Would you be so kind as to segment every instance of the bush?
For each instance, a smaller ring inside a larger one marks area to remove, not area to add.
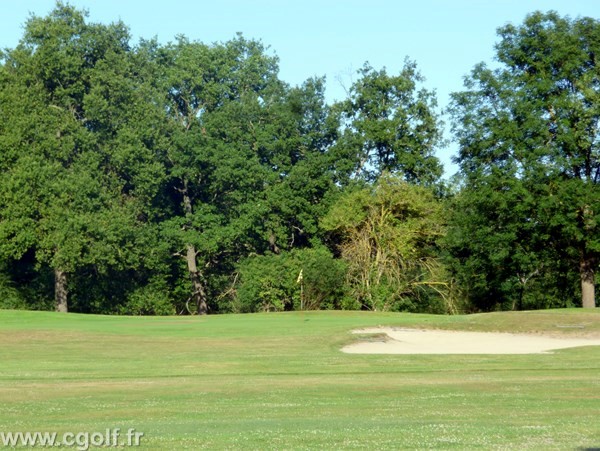
[[[345,267],[343,262],[334,259],[330,252],[324,248],[310,248],[275,254],[249,257],[238,266],[239,281],[232,304],[232,310],[237,312],[284,311],[306,309],[327,309],[338,308],[349,305],[345,291]]]
[[[169,288],[167,284],[164,280],[159,279],[157,280],[151,280],[147,285],[137,288],[128,296],[127,301],[120,309],[119,313],[129,315],[171,315],[176,313],[174,306],[169,294]]]
[[[0,273],[0,309],[28,309],[27,304],[25,300],[15,286],[9,276],[3,273]]]

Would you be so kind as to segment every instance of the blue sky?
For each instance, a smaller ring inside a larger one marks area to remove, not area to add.
[[[147,38],[156,37],[162,42],[172,41],[175,35],[182,34],[193,40],[211,42],[228,40],[240,31],[248,38],[261,39],[280,59],[280,77],[293,86],[312,76],[326,76],[329,100],[344,98],[344,87],[350,84],[357,70],[367,61],[377,69],[385,66],[390,73],[399,72],[406,56],[415,61],[426,79],[425,87],[436,90],[441,110],[447,103],[451,92],[461,90],[463,77],[480,61],[492,63],[497,28],[509,22],[520,24],[528,12],[554,10],[571,17],[588,16],[600,19],[600,2],[596,0],[435,0],[304,0],[300,1],[272,0],[176,0],[166,1],[144,0],[70,0],[70,4],[89,10],[89,21],[108,23],[119,19],[129,26],[135,43],[141,37]],[[0,0],[2,11],[0,19],[0,48],[14,48],[22,34],[22,26],[31,13],[42,17],[54,7],[54,0]],[[449,162],[457,147],[452,144],[438,153],[448,176],[457,169]]]

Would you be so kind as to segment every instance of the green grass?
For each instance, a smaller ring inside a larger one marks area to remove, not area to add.
[[[113,317],[35,312],[0,311],[0,431],[94,432],[112,428],[143,430],[142,449],[572,449],[600,447],[600,347],[585,347],[537,355],[391,356],[345,355],[339,348],[356,338],[348,332],[362,326],[389,325],[449,329],[503,331],[600,336],[600,311],[562,310],[554,311],[447,316],[345,312],[324,312],[186,317]]]

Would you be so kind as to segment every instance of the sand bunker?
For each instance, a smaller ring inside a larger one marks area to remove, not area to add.
[[[356,334],[385,334],[385,338],[375,337],[346,346],[341,350],[346,353],[361,354],[528,354],[545,353],[560,349],[585,346],[600,346],[600,339],[580,338],[557,338],[541,336],[500,333],[469,332],[409,329],[385,327],[359,329],[352,332]]]

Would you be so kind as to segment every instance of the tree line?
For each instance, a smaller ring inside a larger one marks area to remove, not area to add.
[[[278,59],[259,42],[239,35],[226,42],[207,44],[179,36],[168,45],[145,39],[133,45],[125,23],[90,23],[86,13],[60,1],[46,17],[29,17],[19,44],[0,55],[0,307],[120,314],[192,314],[319,309],[362,309],[443,313],[576,306],[593,307],[600,252],[600,66],[600,22],[590,18],[564,18],[553,12],[529,14],[523,24],[500,27],[495,69],[480,63],[465,79],[464,91],[453,94],[449,112],[453,134],[459,145],[459,172],[451,182],[442,180],[442,166],[434,154],[443,145],[443,126],[434,91],[427,89],[414,61],[407,59],[397,76],[364,64],[343,101],[327,103],[324,78],[312,78],[292,87],[278,76]]]

